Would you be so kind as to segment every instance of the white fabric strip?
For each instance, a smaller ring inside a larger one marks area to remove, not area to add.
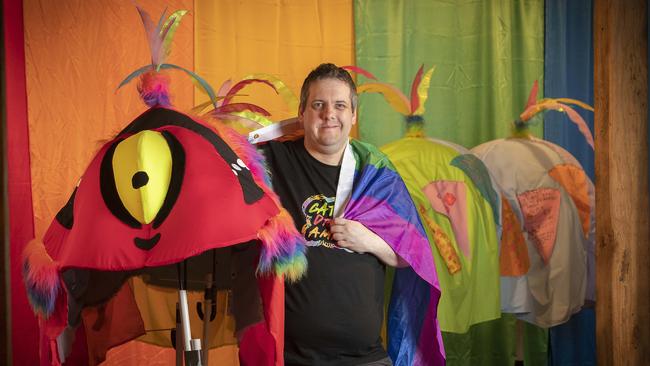
[[[248,134],[248,139],[249,143],[254,144],[260,143],[272,140],[291,133],[299,129],[300,128],[297,117],[287,119],[253,131]]]
[[[356,160],[353,153],[348,138],[342,160],[340,174],[336,193],[333,217],[343,217],[344,209],[350,199],[356,166]]]

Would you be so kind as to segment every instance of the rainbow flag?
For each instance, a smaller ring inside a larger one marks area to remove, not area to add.
[[[384,239],[398,255],[408,263],[409,267],[395,269],[387,315],[387,338],[388,352],[395,365],[445,365],[445,354],[437,318],[437,308],[440,296],[440,290],[431,247],[415,206],[402,179],[386,156],[371,145],[351,139],[350,146],[355,159],[354,179],[349,200],[344,211],[344,218],[360,222]]]

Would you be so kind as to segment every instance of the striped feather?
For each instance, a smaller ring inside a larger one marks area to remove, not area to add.
[[[189,12],[186,10],[178,10],[170,15],[170,16],[164,24],[162,28],[159,32],[159,36],[161,40],[161,46],[158,52],[156,62],[153,63],[156,65],[160,65],[165,62],[166,58],[170,54],[171,50],[171,44],[176,31],[184,15],[185,15]]]
[[[411,86],[410,103],[410,113],[408,114],[413,114],[414,111],[417,110],[420,105],[419,97],[417,92],[421,81],[422,80],[423,68],[424,65],[421,65],[416,74],[413,81]]]
[[[246,80],[242,80],[235,84],[228,92],[222,104],[223,105],[228,104],[238,91],[251,84],[256,83],[260,83],[265,84],[271,87],[277,93],[275,87],[270,81],[262,79],[248,79]]]
[[[403,93],[398,89],[391,85],[386,83],[377,82],[375,83],[368,83],[361,85],[357,88],[358,93],[381,93],[392,108],[403,115],[410,115],[410,105],[409,101]]]
[[[229,103],[231,104],[226,104],[213,110],[211,113],[224,114],[235,112],[250,111],[265,116],[269,116],[272,114],[261,107],[254,104],[248,103]]]
[[[222,105],[226,95],[229,89],[231,88],[232,84],[232,79],[227,79],[229,80],[224,81],[219,89],[217,93],[217,95],[220,99],[219,101],[218,99],[216,106],[218,107]]]
[[[422,78],[421,82],[417,88],[417,95],[419,99],[419,106],[414,110],[412,112],[413,115],[420,115],[424,114],[425,110],[425,103],[428,98],[428,92],[430,87],[430,83],[432,75],[435,69],[435,65],[427,71]]]
[[[272,75],[263,73],[258,73],[256,74],[249,75],[243,78],[244,80],[253,79],[266,80],[272,83],[275,88],[277,92],[283,99],[289,108],[289,111],[296,115],[298,114],[299,101],[297,97],[294,93],[283,81],[276,77]]]
[[[535,80],[530,92],[529,95],[525,109],[527,109],[532,106],[536,103],[539,85],[537,80]]]
[[[565,111],[570,120],[576,124],[579,130],[585,138],[586,142],[590,145],[593,150],[594,148],[594,140],[591,131],[588,126],[585,120],[581,117],[579,113],[572,108],[565,104],[557,103],[559,107],[563,109],[564,113]],[[561,111],[563,110],[557,109]]]

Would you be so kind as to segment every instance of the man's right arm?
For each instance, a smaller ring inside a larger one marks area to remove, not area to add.
[[[396,253],[392,249],[389,244],[378,235],[357,221],[340,218],[335,218],[332,222],[330,229],[333,239],[337,241],[337,245],[343,248],[359,253],[367,253],[375,255],[380,261],[389,266],[401,268],[410,266],[407,262]]]

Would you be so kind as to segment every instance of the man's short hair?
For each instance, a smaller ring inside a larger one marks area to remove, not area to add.
[[[300,98],[299,113],[303,113],[304,112],[309,95],[309,89],[312,83],[318,80],[329,79],[336,79],[344,82],[349,86],[350,92],[351,106],[353,111],[356,111],[358,98],[356,86],[351,76],[346,70],[331,63],[323,63],[310,72],[304,81],[301,90]]]

